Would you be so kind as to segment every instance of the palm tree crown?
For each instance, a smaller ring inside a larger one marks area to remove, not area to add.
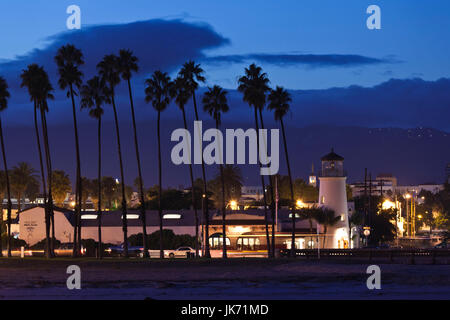
[[[102,116],[104,111],[101,106],[106,103],[110,103],[109,94],[108,89],[98,76],[96,76],[89,80],[88,80],[86,85],[81,88],[81,98],[82,96],[81,105],[82,108],[89,108],[89,115],[94,118],[98,119]]]
[[[188,83],[185,78],[178,76],[173,82],[171,88],[170,96],[173,98],[175,102],[182,110],[189,100],[191,96],[191,93],[189,89]]]
[[[81,51],[74,46],[70,44],[61,47],[55,57],[55,61],[58,67],[58,72],[60,76],[58,83],[61,89],[63,90],[70,86],[75,86],[79,88],[81,86],[83,73],[79,69],[80,66],[84,64],[83,56]]]
[[[21,87],[27,87],[31,100],[35,100],[41,108],[44,108],[44,111],[48,111],[47,106],[45,101],[48,99],[55,99],[51,92],[54,90],[50,82],[48,75],[44,69],[36,64],[31,64],[22,72],[21,77],[22,80]]]
[[[288,91],[281,87],[277,86],[275,90],[271,90],[271,91],[268,97],[269,102],[268,107],[269,110],[273,110],[274,114],[275,120],[280,120],[288,113],[290,108],[289,104],[292,100],[290,95]]]
[[[203,75],[204,71],[200,66],[200,64],[196,64],[194,61],[189,61],[185,63],[184,64],[180,71],[178,75],[186,81],[187,88],[188,88],[191,94],[192,95],[195,90],[197,90],[198,86],[198,82],[202,82],[203,83],[205,82],[205,78]]]
[[[102,81],[108,84],[111,95],[114,95],[114,89],[120,82],[119,58],[115,55],[111,54],[109,55],[105,55],[101,62],[97,63],[97,68],[101,77]]]
[[[118,70],[120,74],[124,80],[128,80],[132,77],[132,72],[138,72],[138,57],[134,56],[132,51],[127,49],[122,49],[119,51],[118,64]]]
[[[6,109],[8,105],[8,100],[10,96],[10,94],[8,89],[8,85],[6,81],[3,77],[0,76],[0,111],[2,111]]]
[[[153,73],[152,77],[145,81],[146,86],[145,91],[146,99],[146,103],[151,102],[155,110],[160,111],[165,110],[170,102],[171,96],[171,91],[172,84],[171,84],[169,75],[165,72],[164,73],[158,70]]]
[[[223,89],[217,85],[212,88],[208,88],[208,91],[204,95],[202,102],[203,102],[203,107],[204,111],[209,113],[216,121],[219,125],[221,122],[221,114],[226,112],[230,109],[227,102],[227,91]]]
[[[266,73],[262,73],[262,68],[252,63],[248,68],[245,69],[245,75],[239,78],[238,83],[238,90],[244,94],[243,100],[251,106],[261,109],[263,108],[266,102],[266,94],[269,90],[268,84],[269,80]]]

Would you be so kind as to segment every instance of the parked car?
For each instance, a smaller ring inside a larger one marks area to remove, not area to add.
[[[112,246],[108,247],[105,251],[108,255],[117,257],[119,256],[123,256],[124,248],[123,242],[122,244],[116,246]],[[128,255],[131,256],[139,256],[143,249],[142,247],[138,246],[132,246],[128,245]]]
[[[189,247],[179,247],[178,249],[174,250],[165,250],[165,256],[166,256],[170,258],[187,258],[188,256],[189,255],[187,254],[195,256],[195,251],[193,248]]]

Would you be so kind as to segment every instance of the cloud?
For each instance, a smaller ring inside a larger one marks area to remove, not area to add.
[[[31,63],[37,63],[44,66],[51,76],[56,73],[56,67],[53,59],[59,47],[65,44],[71,43],[80,48],[85,56],[86,64],[83,71],[90,77],[95,71],[95,66],[105,54],[117,53],[119,49],[128,48],[132,50],[139,59],[140,72],[148,74],[157,69],[170,71],[189,59],[194,59],[198,60],[204,57],[203,50],[219,47],[228,44],[229,40],[215,32],[210,25],[202,23],[190,23],[179,20],[161,20],[157,19],[130,23],[93,26],[85,27],[79,30],[60,33],[49,37],[45,41],[46,45],[41,49],[35,49],[25,55],[19,56],[9,61],[0,61],[0,72],[17,85],[19,72]]]
[[[234,63],[242,63],[250,61],[254,61],[271,64],[279,66],[288,66],[303,65],[316,68],[323,67],[351,67],[367,65],[388,64],[398,62],[391,57],[382,59],[352,54],[279,54],[251,53],[253,54],[235,55],[225,55],[206,57],[203,61],[211,64]]]
[[[298,90],[292,91],[293,99],[292,108],[293,116],[300,125],[316,124],[320,123],[342,125],[353,125],[369,127],[401,127],[405,128],[418,127],[430,127],[450,131],[450,125],[448,119],[450,119],[450,79],[442,78],[435,81],[427,81],[417,78],[412,79],[392,79],[372,87],[351,86],[344,88],[333,88],[322,90]]]
[[[143,83],[143,79],[157,69],[169,72],[177,69],[188,59],[199,60],[205,57],[203,51],[227,45],[230,41],[216,32],[210,25],[203,23],[190,23],[179,19],[171,20],[163,20],[158,19],[122,24],[100,25],[85,27],[79,30],[64,32],[48,37],[43,48],[33,50],[26,54],[9,61],[0,61],[0,74],[6,78],[11,89],[11,95],[10,108],[19,111],[29,108],[29,98],[25,89],[20,88],[20,72],[32,63],[42,64],[49,74],[52,83],[55,88],[56,98],[52,104],[67,103],[67,99],[62,91],[57,88],[57,69],[54,61],[54,57],[58,49],[63,45],[70,43],[81,49],[85,58],[85,64],[82,69],[85,75],[84,80],[91,78],[96,72],[96,66],[105,54],[116,53],[122,48],[131,49],[138,58],[140,70],[135,80],[136,83]],[[66,110],[57,105],[51,115],[60,118],[64,117],[59,110]],[[21,118],[11,120],[21,121]]]

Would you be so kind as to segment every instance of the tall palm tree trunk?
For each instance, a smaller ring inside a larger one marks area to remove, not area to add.
[[[72,104],[73,120],[75,140],[76,152],[76,185],[75,189],[76,199],[76,229],[78,229],[73,231],[78,239],[74,243],[74,251],[80,252],[81,246],[81,218],[82,202],[81,167],[80,154],[79,141],[77,121],[75,104],[72,84],[70,84],[70,93]],[[74,254],[75,257],[78,254]]]
[[[44,113],[45,137],[45,144],[48,151],[47,154],[48,167],[49,169],[47,173],[50,173],[50,176],[48,180],[49,182],[49,204],[50,204],[49,208],[51,227],[51,251],[50,251],[52,258],[54,255],[55,244],[56,240],[55,235],[54,210],[54,206],[52,194],[52,188],[53,190],[52,181],[53,178],[52,173],[52,165],[50,149],[48,134],[48,128],[46,118],[46,114]]]
[[[222,215],[222,227],[223,247],[223,259],[227,259],[227,254],[226,233],[226,214],[225,193],[225,185],[223,169],[223,165],[221,164],[218,166],[220,167],[221,185],[221,193],[222,199],[221,203]],[[216,129],[219,130],[219,124],[217,120],[216,121]]]
[[[2,152],[4,167],[6,181],[7,195],[7,223],[8,227],[7,234],[7,256],[11,258],[11,210],[12,206],[11,201],[11,194],[9,176],[7,165],[6,154],[5,150],[3,132],[1,118],[0,119],[0,135]],[[20,203],[20,198],[18,200]],[[3,211],[1,214],[3,215]],[[2,201],[3,203],[3,198]]]
[[[101,154],[102,156],[101,149],[101,116],[99,116],[98,121],[98,217],[97,215],[98,223],[98,259],[102,259],[103,254],[102,243],[102,194],[101,169]]]
[[[271,252],[270,244],[270,240],[268,224],[267,202],[266,197],[266,192],[264,178],[259,172],[260,178],[261,176],[261,181],[263,192],[264,213],[265,219],[266,242],[267,244],[268,256],[270,256]],[[260,148],[259,127],[258,120],[257,107],[254,107],[255,126],[256,130],[257,138],[257,159],[260,169],[262,166],[260,159],[260,155],[259,148]]]
[[[291,246],[291,257],[296,257],[295,242],[295,233],[296,223],[295,218],[294,203],[294,197],[293,184],[288,153],[287,143],[284,125],[283,119],[281,117],[280,121],[282,130],[283,141],[286,161],[287,165],[289,180],[290,187],[291,203],[290,207],[291,207],[292,221],[292,225]]]
[[[191,160],[189,167],[190,177],[191,183],[191,187],[192,205],[194,210],[195,216],[195,229],[196,235],[195,240],[196,238],[195,245],[195,252],[197,258],[199,255],[198,241],[199,237],[199,226],[198,213],[197,209],[195,192],[194,183],[194,178],[193,173],[192,162]],[[185,111],[184,106],[180,109],[182,109],[184,125],[186,131],[188,130]]]
[[[39,156],[40,166],[42,182],[44,202],[45,213],[46,237],[46,250],[49,250],[50,246],[49,240],[50,238],[49,229],[50,231],[49,222],[49,213],[47,199],[47,192],[45,174],[43,161],[42,154],[42,150],[40,141],[40,137],[38,124],[37,113],[37,109],[38,109],[36,101],[34,103],[34,121],[35,131],[37,142],[38,152]]]
[[[48,136],[46,120],[44,106],[41,106],[41,121],[43,136],[44,147],[45,157],[47,169],[48,193],[47,206],[49,221],[47,228],[49,229],[51,225],[53,229],[53,233],[50,238],[49,245],[47,252],[47,258],[53,257],[54,241],[54,229],[53,210],[52,187],[52,171],[49,150]],[[51,230],[48,230],[49,235]]]
[[[112,97],[112,102],[115,122],[115,126],[117,139],[118,150],[119,162],[120,166],[122,197],[122,218],[123,228],[124,246],[124,250],[123,254],[125,258],[128,258],[128,251],[127,228],[127,206],[125,192],[125,187],[124,176],[122,156],[121,149],[120,136],[118,120],[117,112],[115,103],[114,94],[113,92]]]
[[[204,237],[205,241],[204,245],[205,255],[206,258],[211,258],[210,252],[209,239],[209,211],[207,191],[206,172],[205,165],[203,159],[203,154],[201,160],[202,171],[203,185],[203,194],[202,199],[203,203],[202,210],[203,208],[204,225],[205,223],[204,230]],[[196,99],[195,92],[193,92],[193,100],[194,108],[196,119],[196,121],[199,121],[199,115],[198,115]]]
[[[164,258],[163,237],[163,229],[162,208],[162,174],[161,153],[160,132],[160,123],[161,113],[159,110],[158,112],[157,126],[158,148],[158,169],[159,175],[158,180],[159,178],[158,205],[159,222],[160,232],[160,258],[162,259]]]
[[[135,116],[134,106],[131,87],[130,79],[127,79],[128,85],[129,94],[131,110],[132,115],[132,119],[134,134],[134,139],[136,155],[137,162],[138,168],[139,184],[139,188],[141,207],[140,205],[142,227],[143,239],[143,248],[144,252],[143,254],[144,258],[148,258],[149,256],[147,237],[146,222],[146,214],[144,192],[142,174],[139,149],[138,143],[137,132]]]
[[[271,241],[272,240],[271,246],[270,257],[273,258],[275,257],[275,208],[274,189],[273,184],[272,175],[270,175],[269,180],[270,189],[271,203],[270,210],[271,208],[272,229]],[[265,129],[261,109],[259,109],[259,114],[261,125],[261,129]],[[267,141],[264,141],[266,149],[267,149]]]

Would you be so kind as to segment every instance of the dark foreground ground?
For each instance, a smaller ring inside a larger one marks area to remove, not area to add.
[[[23,260],[0,258],[0,299],[201,299],[374,299],[450,299],[450,265],[438,265],[380,264],[373,262],[314,261],[285,259],[269,260],[265,259],[195,260],[159,260],[145,261],[137,259],[125,261],[118,259],[107,259],[100,261],[93,259],[57,259],[50,261],[44,259],[30,258]],[[378,264],[381,269],[381,290],[367,290],[366,281],[369,276],[366,271],[369,264]],[[67,275],[66,270],[69,265],[78,265],[81,269],[81,290],[68,290],[66,286]]]

